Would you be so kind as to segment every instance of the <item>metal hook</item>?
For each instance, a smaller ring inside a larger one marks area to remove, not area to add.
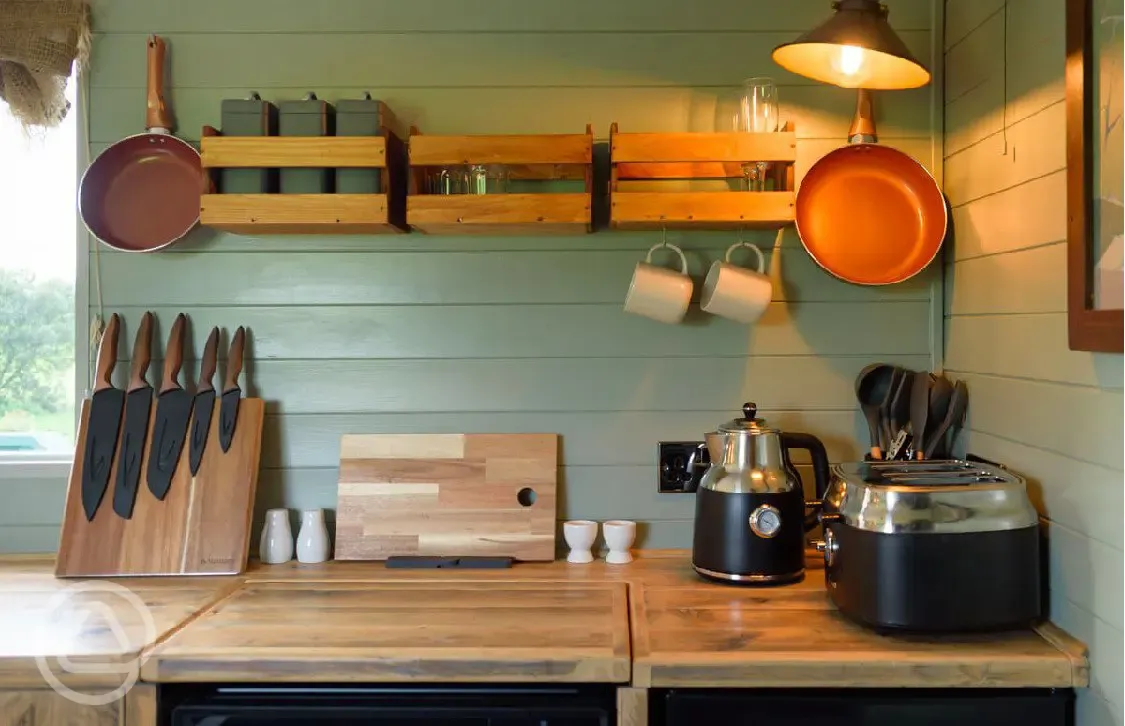
[[[662,224],[662,230],[661,247],[669,247],[666,239],[666,226]]]

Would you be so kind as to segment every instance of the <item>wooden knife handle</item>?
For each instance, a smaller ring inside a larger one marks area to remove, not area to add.
[[[94,393],[105,389],[112,388],[111,376],[115,366],[118,347],[119,325],[119,316],[115,313],[112,314],[100,340],[95,376]]]
[[[136,390],[148,386],[145,375],[151,360],[151,349],[153,318],[152,312],[145,312],[137,332],[131,359],[130,379],[128,391]]]
[[[214,390],[213,379],[217,366],[217,349],[219,333],[218,327],[213,327],[205,345],[202,357],[199,382],[196,389],[196,393]]]
[[[153,35],[148,38],[147,59],[147,91],[146,114],[146,130],[163,129],[170,133],[172,129],[171,115],[167,109],[163,93],[163,78],[165,58],[165,43],[159,36]]]
[[[178,377],[182,367],[186,317],[182,312],[176,317],[170,334],[165,352],[163,375],[160,391],[163,392],[181,387],[178,381]]]
[[[228,357],[227,374],[224,391],[230,391],[238,388],[238,379],[243,367],[244,344],[245,340],[245,332],[243,327],[239,326],[232,339]]]

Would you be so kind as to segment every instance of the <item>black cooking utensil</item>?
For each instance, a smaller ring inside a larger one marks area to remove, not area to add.
[[[245,331],[241,325],[233,337],[228,355],[227,374],[220,405],[219,436],[221,448],[225,452],[229,451],[233,438],[236,424],[241,393],[238,382],[238,378],[242,370],[243,362]]]
[[[882,442],[884,442],[883,453],[885,459],[887,455],[887,449],[891,446],[895,433],[891,422],[893,397],[901,382],[905,371],[897,366],[893,366],[891,370],[887,393],[880,405],[879,410]]]
[[[915,458],[920,459],[924,456],[924,438],[928,417],[930,398],[930,392],[933,382],[933,374],[926,372],[920,372],[915,375],[911,391],[910,404],[910,422],[912,442]]]
[[[942,458],[950,458],[950,448],[945,445],[946,434],[955,426],[960,426],[967,412],[968,402],[968,393],[966,384],[962,381],[958,381],[954,386],[948,407],[945,415],[939,424],[934,428],[932,433],[927,434],[924,449],[925,458],[929,459],[935,456]]]
[[[192,476],[196,475],[199,469],[208,438],[214,405],[215,395],[213,380],[217,365],[217,349],[219,329],[214,326],[208,338],[203,351],[200,374],[195,396],[189,440],[189,463]]]
[[[82,468],[81,493],[83,508],[88,521],[92,521],[108,486],[108,480],[117,443],[125,398],[125,391],[114,387],[111,380],[118,348],[119,318],[117,314],[112,314],[101,338],[96,365],[95,383],[90,403]]]
[[[171,485],[174,473],[179,461],[190,418],[193,398],[179,383],[178,378],[182,366],[185,335],[186,316],[181,313],[175,319],[166,348],[161,386],[158,394],[152,441],[146,476],[149,489],[158,500],[164,500]]]
[[[131,519],[134,506],[151,410],[152,389],[145,377],[151,358],[151,348],[153,317],[151,312],[145,312],[136,335],[131,361],[131,372],[125,400],[125,417],[118,457],[118,470],[113,499],[113,510],[124,519]]]
[[[886,456],[887,459],[899,459],[905,451],[907,441],[910,416],[910,395],[915,375],[913,371],[903,369],[893,393],[891,397],[889,418],[890,428],[893,433]]]
[[[871,443],[870,453],[873,459],[882,459],[882,451],[888,443],[884,441],[883,428],[880,411],[891,392],[891,385],[895,367],[889,364],[877,363],[865,367],[860,373],[856,380],[855,386],[857,397],[868,423]]]
[[[926,429],[924,433],[917,437],[915,451],[921,451],[925,454],[925,458],[929,458],[930,454],[926,452],[926,445],[935,431],[941,424],[946,416],[954,390],[953,384],[941,374],[933,374],[932,383],[930,390]]]

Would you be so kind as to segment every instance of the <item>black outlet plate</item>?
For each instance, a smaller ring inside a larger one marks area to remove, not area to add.
[[[710,464],[708,453],[704,443],[700,441],[682,441],[678,442],[659,442],[658,447],[658,493],[692,493],[696,491],[703,474]]]

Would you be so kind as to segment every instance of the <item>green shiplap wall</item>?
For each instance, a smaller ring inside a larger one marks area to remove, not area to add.
[[[1123,724],[1123,559],[1122,514],[1125,503],[1122,463],[1123,417],[1123,356],[1075,352],[1068,350],[1066,300],[1065,0],[947,0],[946,9],[945,64],[945,180],[956,229],[956,244],[947,254],[947,332],[945,366],[950,376],[967,380],[971,393],[967,449],[1006,463],[1028,477],[1033,497],[1048,522],[1051,618],[1090,646],[1092,686],[1078,697],[1078,726]],[[1004,54],[1004,4],[1007,8],[1007,58]]]
[[[605,232],[572,238],[342,237],[239,237],[198,230],[180,245],[155,255],[120,254],[104,249],[89,264],[100,271],[101,305],[125,316],[124,353],[142,313],[151,308],[165,327],[180,310],[191,315],[196,356],[211,325],[250,327],[250,390],[268,401],[258,506],[334,507],[339,436],[351,432],[548,431],[563,435],[561,518],[637,518],[645,548],[690,545],[692,499],[656,494],[656,442],[698,438],[754,399],[774,424],[818,434],[836,461],[860,457],[865,428],[855,410],[851,381],[874,358],[928,368],[940,339],[941,266],[905,284],[879,289],[844,285],[815,266],[790,229],[776,250],[772,231],[755,234],[777,279],[775,302],[761,323],[749,328],[692,311],[686,324],[672,327],[623,314],[621,308],[633,267],[659,235]],[[623,131],[712,131],[716,98],[750,75],[772,75],[780,85],[783,120],[794,120],[799,138],[798,178],[820,156],[845,142],[855,94],[785,73],[769,59],[771,48],[816,24],[832,11],[827,0],[637,0],[538,2],[519,0],[194,0],[103,0],[95,5],[96,36],[90,73],[89,150],[94,155],[118,138],[143,130],[146,34],[157,32],[168,40],[171,103],[180,136],[195,141],[203,124],[219,125],[219,101],[256,91],[275,102],[312,91],[329,101],[370,93],[390,104],[401,120],[430,133],[574,133],[591,124],[601,141],[615,120]],[[940,85],[935,88],[881,94],[877,100],[880,141],[904,149],[941,174]],[[20,488],[18,511],[0,511],[0,550],[54,550],[64,484],[53,481]],[[891,21],[918,56],[940,72],[940,8],[928,0],[891,0]],[[698,290],[707,268],[736,238],[724,233],[669,234],[688,251]],[[91,312],[98,311],[97,285],[91,283]]]

